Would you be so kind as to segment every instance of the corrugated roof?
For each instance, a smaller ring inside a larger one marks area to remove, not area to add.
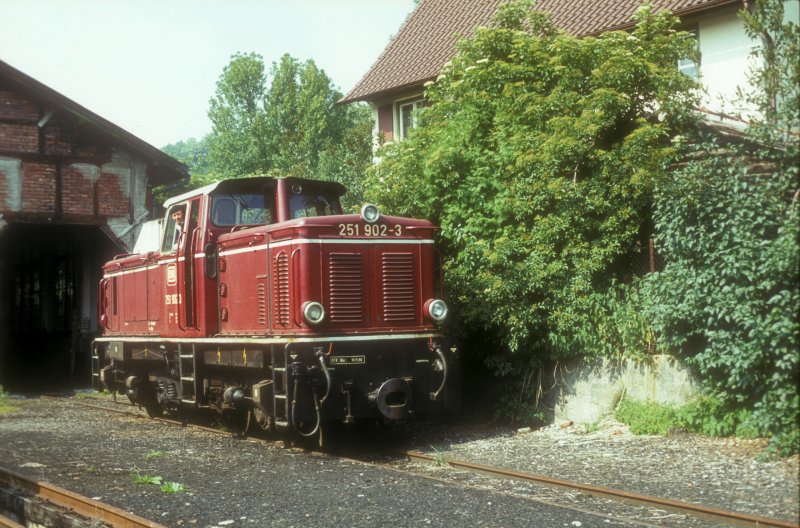
[[[422,0],[369,70],[341,102],[349,102],[371,99],[412,86],[416,86],[436,77],[443,66],[455,53],[455,44],[460,36],[469,36],[477,26],[488,25],[499,6],[506,0]],[[597,34],[607,30],[633,26],[632,15],[641,4],[642,0],[538,0],[534,8],[550,13],[556,26],[576,36]],[[677,15],[684,15],[727,4],[741,4],[741,0],[652,0],[655,10],[668,9]]]

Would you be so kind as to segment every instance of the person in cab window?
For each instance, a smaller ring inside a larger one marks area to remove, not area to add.
[[[182,207],[176,209],[172,212],[171,217],[174,223],[175,227],[172,246],[172,250],[177,250],[178,245],[181,233],[183,232],[185,219],[185,209]]]

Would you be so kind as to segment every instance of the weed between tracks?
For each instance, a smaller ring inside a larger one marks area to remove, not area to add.
[[[153,485],[160,486],[160,490],[165,493],[179,493],[187,491],[186,486],[178,482],[164,481],[161,476],[152,476],[145,474],[141,474],[137,472],[133,472],[131,476],[135,484],[140,485]]]
[[[4,391],[2,385],[0,385],[0,414],[17,412],[17,408],[10,404],[9,402],[7,393]]]
[[[449,465],[446,455],[444,451],[432,445],[429,445],[433,452],[434,463],[439,467],[444,467]]]

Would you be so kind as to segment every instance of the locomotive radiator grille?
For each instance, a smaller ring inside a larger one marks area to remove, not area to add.
[[[363,266],[361,253],[331,253],[329,261],[329,282],[330,320],[334,323],[359,323],[363,321],[364,299],[363,280]]]
[[[280,252],[275,258],[274,263],[275,280],[276,284],[275,307],[275,321],[279,324],[287,326],[290,324],[290,317],[289,258],[288,254],[284,252]]]
[[[382,303],[383,320],[389,322],[414,320],[416,315],[415,304],[415,293],[416,289],[414,269],[414,257],[412,253],[383,253],[382,258]]]

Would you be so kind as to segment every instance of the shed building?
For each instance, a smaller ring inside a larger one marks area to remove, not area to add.
[[[11,390],[54,390],[90,384],[90,343],[97,330],[97,289],[102,263],[132,249],[141,224],[152,215],[152,188],[188,180],[188,168],[151,145],[0,60],[0,384]]]

